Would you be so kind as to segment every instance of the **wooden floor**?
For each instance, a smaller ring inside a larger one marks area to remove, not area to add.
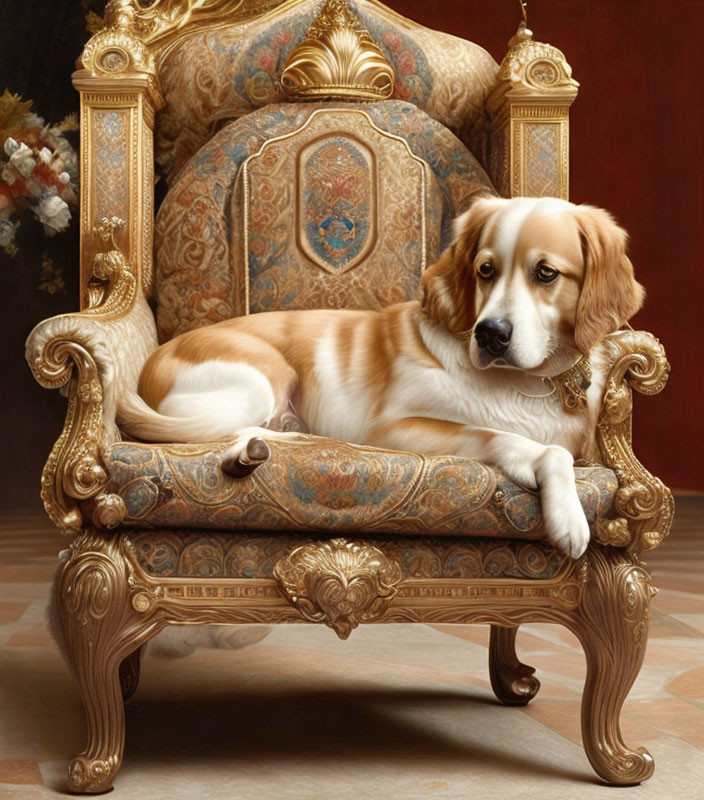
[[[580,746],[579,709],[585,662],[576,640],[558,625],[522,626],[518,644],[523,660],[537,668],[543,688],[526,709],[507,709],[494,701],[487,678],[487,626],[388,625],[360,627],[346,643],[321,626],[280,626],[259,644],[235,653],[205,651],[177,662],[145,657],[140,689],[127,708],[127,741],[124,765],[117,779],[115,798],[217,798],[257,800],[366,800],[405,800],[484,798],[650,798],[688,800],[704,796],[704,496],[678,497],[675,529],[668,540],[647,561],[660,592],[655,599],[646,661],[623,712],[623,734],[630,745],[646,745],[655,758],[656,775],[640,788],[612,789],[598,784]],[[5,517],[0,526],[0,799],[27,800],[57,796],[63,788],[67,759],[83,746],[84,722],[77,690],[46,629],[44,618],[50,581],[65,543],[43,518]]]

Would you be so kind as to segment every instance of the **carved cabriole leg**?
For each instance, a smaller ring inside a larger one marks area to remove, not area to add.
[[[141,647],[135,650],[121,662],[119,670],[119,676],[123,701],[126,702],[133,696],[137,689],[139,681],[142,649]]]
[[[87,719],[88,741],[85,750],[74,758],[69,768],[68,789],[75,792],[94,793],[109,790],[122,760],[124,741],[124,720],[123,697],[120,676],[120,664],[157,631],[158,623],[148,621],[133,608],[130,598],[130,572],[118,537],[105,536],[89,530],[79,535],[71,547],[71,555],[63,570],[59,583],[58,601],[68,656],[78,681]]]
[[[536,695],[540,687],[540,683],[534,676],[535,669],[520,662],[516,653],[515,643],[518,627],[503,627],[491,624],[490,629],[489,658],[489,668],[491,684],[495,694],[502,703],[512,706],[520,706],[527,705]]]
[[[623,704],[641,667],[646,647],[650,598],[655,591],[641,562],[621,549],[592,546],[589,552],[589,572],[581,603],[568,625],[581,641],[587,660],[587,674],[582,703],[582,734],[585,751],[594,769],[604,780],[618,784],[636,784],[652,776],[654,765],[651,755],[643,748],[632,750],[625,745],[621,736],[619,720]]]

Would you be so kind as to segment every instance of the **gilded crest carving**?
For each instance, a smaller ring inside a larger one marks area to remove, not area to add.
[[[328,542],[308,544],[298,548],[275,565],[274,574],[287,598],[308,621],[323,622],[334,630],[341,639],[346,639],[360,622],[371,622],[380,618],[397,591],[402,575],[399,565],[389,560],[377,547],[361,545],[341,539],[334,539]]]
[[[285,93],[297,99],[332,97],[367,99],[387,99],[392,95],[394,86],[394,71],[380,48],[350,10],[346,0],[327,0],[313,23],[306,32],[306,38],[293,49],[287,58],[281,77],[281,85]]]

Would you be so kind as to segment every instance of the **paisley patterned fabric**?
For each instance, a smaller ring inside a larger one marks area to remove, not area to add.
[[[287,533],[272,534],[262,533],[257,534],[212,532],[204,533],[181,529],[177,530],[134,531],[130,536],[136,560],[147,574],[160,578],[230,578],[261,579],[272,578],[275,564],[298,547],[311,541],[311,537]],[[501,578],[544,580],[556,577],[571,563],[569,558],[555,548],[542,541],[509,542],[498,539],[456,537],[452,539],[398,536],[355,539],[357,544],[374,546],[399,565],[404,578],[496,579]]]
[[[305,35],[306,30],[320,9],[320,0],[299,0],[254,21],[198,31],[185,36],[163,57],[159,67],[159,78],[166,105],[157,118],[157,160],[172,179],[223,123],[285,99],[279,81],[284,61],[291,50]],[[479,46],[447,34],[430,30],[400,17],[382,6],[361,0],[350,0],[350,8],[377,43],[394,69],[396,79],[394,97],[414,104],[454,132],[472,149],[477,135],[483,135],[485,99],[495,84],[498,66],[489,54]]]
[[[198,445],[151,445],[121,442],[107,446],[105,460],[111,476],[111,491],[123,496],[127,510],[126,525],[141,527],[208,528],[230,530],[293,531],[322,531],[328,534],[349,531],[407,534],[465,535],[535,539],[544,536],[538,495],[513,484],[497,471],[475,460],[379,450],[300,434],[287,441],[272,443],[272,457],[246,479],[231,479],[219,468],[219,457],[228,444]],[[603,467],[576,468],[578,492],[591,527],[598,518],[610,517],[617,480],[613,472]]]
[[[389,101],[366,104],[278,104],[252,113],[225,127],[194,157],[167,194],[158,215],[156,227],[157,319],[161,341],[191,329],[249,312],[278,309],[322,307],[378,308],[415,297],[423,266],[432,263],[451,238],[451,221],[468,206],[475,192],[492,188],[489,179],[471,154],[450,131],[407,102]],[[343,159],[345,169],[336,169],[335,160]]]

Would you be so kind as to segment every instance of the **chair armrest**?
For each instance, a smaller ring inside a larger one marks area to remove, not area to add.
[[[606,338],[605,346],[612,364],[607,378],[604,396],[596,433],[598,447],[604,464],[613,469],[618,478],[620,487],[615,496],[615,510],[619,517],[603,522],[597,531],[597,538],[605,544],[624,547],[637,555],[655,547],[669,534],[674,513],[674,502],[671,492],[660,480],[649,473],[636,457],[632,449],[632,389],[647,395],[658,394],[668,381],[670,369],[663,346],[655,337],[645,331],[620,330]]]
[[[63,533],[77,533],[85,523],[83,502],[91,500],[88,510],[95,523],[107,527],[116,526],[124,514],[124,503],[118,496],[103,493],[108,477],[101,457],[105,444],[120,439],[115,419],[120,392],[135,390],[143,363],[157,345],[156,329],[152,313],[138,286],[135,274],[119,249],[96,256],[96,274],[91,289],[92,304],[85,310],[53,317],[38,324],[29,335],[26,344],[26,358],[37,381],[46,388],[66,388],[68,407],[64,428],[51,453],[42,473],[41,494],[48,515]]]

